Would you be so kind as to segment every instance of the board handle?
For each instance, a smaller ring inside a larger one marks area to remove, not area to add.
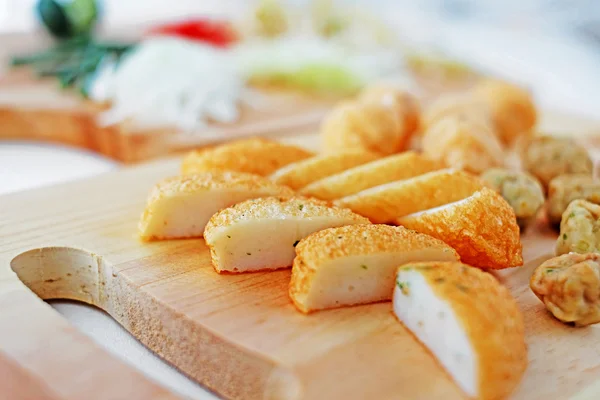
[[[73,299],[93,304],[101,292],[94,289],[95,283],[102,285],[95,262],[102,262],[95,255],[82,250],[63,248],[43,248],[22,253],[8,262],[3,261],[0,265],[0,344],[0,393],[9,393],[11,399],[34,399],[38,400],[79,399],[180,399],[149,379],[132,367],[114,357],[88,337],[69,324],[62,316],[40,298],[50,298],[67,288]]]

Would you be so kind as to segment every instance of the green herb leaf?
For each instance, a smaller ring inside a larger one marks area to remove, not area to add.
[[[563,240],[567,240],[568,237],[566,233],[563,233],[563,237],[562,235]]]
[[[301,210],[302,211],[304,207],[305,206],[301,204],[301,205],[298,206],[299,210]]]

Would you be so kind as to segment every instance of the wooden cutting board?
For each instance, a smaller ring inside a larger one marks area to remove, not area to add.
[[[41,299],[65,298],[86,302],[105,310],[150,349],[200,383],[224,397],[239,399],[463,399],[462,394],[432,357],[392,315],[390,302],[314,313],[308,316],[296,312],[287,296],[290,270],[236,275],[218,275],[212,270],[207,249],[202,239],[139,243],[135,229],[151,186],[161,178],[178,173],[179,158],[155,162],[77,182],[0,197],[0,387],[17,398],[53,399],[135,399],[174,398],[169,393],[103,350],[74,328]],[[571,328],[554,320],[527,287],[532,269],[551,254],[556,235],[547,230],[532,229],[523,238],[526,266],[498,274],[516,297],[525,316],[530,366],[513,399],[566,399],[579,393],[579,399],[600,397],[600,327]],[[317,143],[314,134],[289,140],[314,149]]]
[[[101,107],[83,98],[72,90],[61,90],[56,79],[38,79],[29,69],[21,68],[12,70],[8,68],[9,61],[13,55],[26,54],[51,46],[49,38],[42,32],[0,34],[0,140],[29,140],[51,142],[86,149],[126,163],[133,163],[156,158],[191,148],[209,145],[259,133],[264,136],[291,135],[313,130],[317,127],[324,115],[339,98],[329,98],[279,90],[256,89],[261,105],[252,107],[241,103],[239,120],[231,124],[210,123],[196,132],[186,133],[176,128],[151,128],[128,122],[107,126],[98,123]],[[121,26],[106,32],[100,32],[100,36],[127,42],[139,40],[146,27],[140,24],[133,26]]]
[[[150,128],[136,125],[130,122],[107,126],[103,126],[97,122],[102,111],[98,105],[83,100],[77,94],[59,89],[57,82],[51,79],[38,80],[27,70],[16,70],[0,77],[0,139],[27,140],[50,142],[86,149],[126,163],[134,163],[159,157],[195,147],[205,146],[258,133],[264,136],[288,135],[315,129],[332,105],[334,100],[288,92],[258,91],[264,104],[259,107],[240,106],[240,119],[232,124],[211,123],[195,132],[187,133],[174,128]]]

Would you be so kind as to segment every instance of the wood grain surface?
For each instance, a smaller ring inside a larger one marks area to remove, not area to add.
[[[72,327],[40,299],[64,298],[82,301],[104,309],[145,345],[194,379],[223,396],[238,399],[463,399],[463,395],[431,356],[392,315],[389,302],[302,315],[295,310],[287,296],[290,270],[236,275],[217,275],[211,267],[207,248],[202,239],[139,243],[135,229],[151,186],[160,178],[177,174],[180,159],[174,158],[123,170],[87,180],[0,197],[0,387],[6,387],[8,380],[27,383],[16,393],[28,398],[69,399],[130,399],[171,398],[170,394],[111,356]],[[571,328],[554,320],[530,291],[527,283],[533,268],[551,255],[555,235],[548,230],[532,229],[523,238],[527,265],[498,275],[516,297],[524,313],[530,362],[524,379],[513,399],[566,399],[581,393],[600,397],[600,388],[592,386],[600,377],[600,328]],[[315,149],[315,137],[309,135],[288,140]]]

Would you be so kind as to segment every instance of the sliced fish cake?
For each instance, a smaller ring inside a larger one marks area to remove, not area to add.
[[[514,298],[492,275],[464,264],[453,262],[410,263],[399,268],[393,296],[393,312],[400,322],[429,350],[468,397],[486,400],[507,398],[519,384],[527,367],[527,350],[525,340],[523,317]]]
[[[389,183],[371,188],[355,194],[333,201],[337,206],[350,208],[355,212],[367,217],[374,223],[386,223],[393,222],[399,217],[466,198],[483,187],[483,183],[476,177],[460,170],[447,169],[432,172],[413,178]]]
[[[269,175],[285,165],[314,156],[313,153],[299,147],[261,138],[249,138],[251,139],[240,140],[217,146],[212,148],[192,151],[183,160],[181,171],[184,175],[213,170],[224,170],[250,173],[265,176]]]
[[[299,191],[301,194],[325,200],[334,200],[357,193],[366,189],[394,181],[411,178],[432,171],[442,169],[443,165],[413,151],[393,155],[355,167],[312,183]]]
[[[285,185],[295,190],[300,189],[314,182],[353,167],[373,161],[379,157],[377,154],[361,150],[347,150],[343,151],[316,156],[289,164],[271,174],[271,179],[278,184]]]
[[[330,206],[325,201],[299,197],[290,198],[270,197],[246,201],[225,209],[214,215],[206,226],[204,237],[210,249],[213,266],[217,272],[248,272],[262,270],[269,270],[290,267],[295,256],[295,247],[301,239],[317,231],[328,228],[356,224],[368,224],[369,220],[348,210]]]
[[[455,250],[438,239],[400,227],[385,225],[353,225],[319,231],[301,240],[296,249],[289,292],[290,297],[298,309],[305,313],[318,310],[390,300],[392,296],[397,268],[405,263],[417,261],[458,261],[459,257]]]
[[[159,182],[153,189],[149,197],[138,228],[140,239],[147,240],[185,238],[202,236],[207,222],[217,211],[241,201],[253,198],[277,195],[288,196],[293,195],[293,191],[287,187],[278,185],[266,178],[254,175],[234,172],[218,171],[214,171],[185,176],[172,177]]]
[[[501,269],[523,265],[522,249],[516,217],[512,208],[501,196],[491,189],[483,188],[467,198],[439,207],[416,213],[400,218],[396,221],[399,225],[436,237],[454,248],[459,254],[463,262],[484,269]]]

